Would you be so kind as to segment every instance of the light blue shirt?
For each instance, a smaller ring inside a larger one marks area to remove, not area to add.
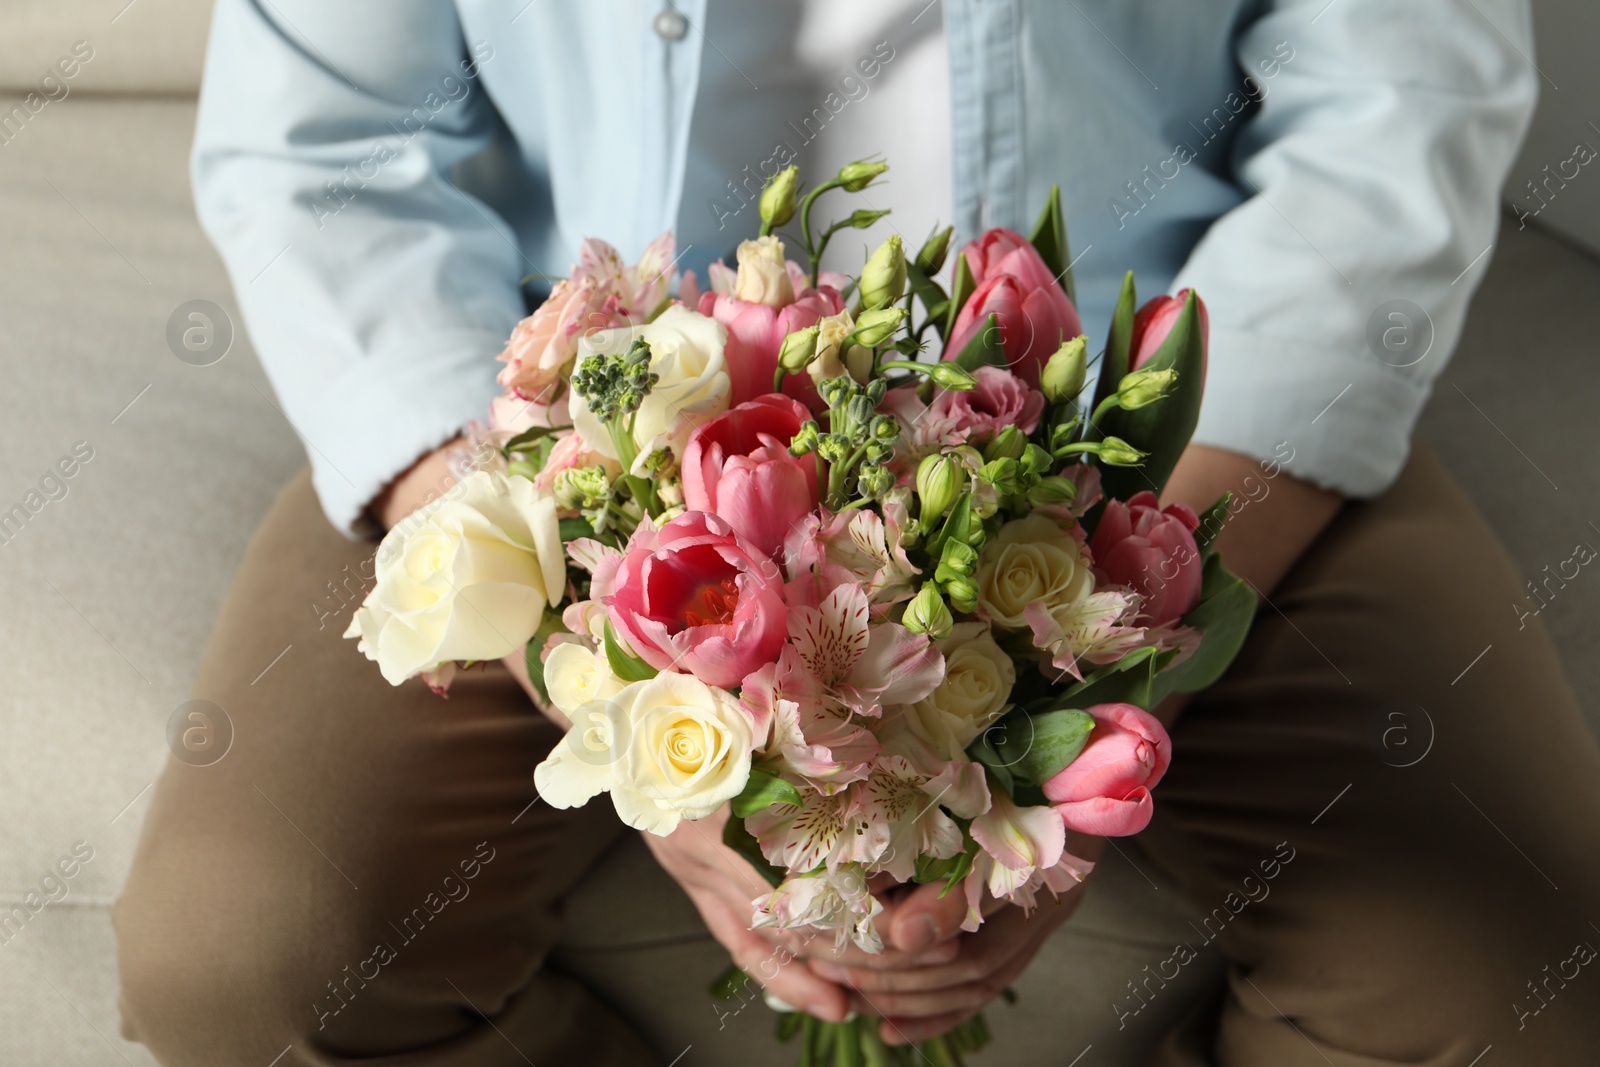
[[[1285,464],[1291,472],[1358,498],[1382,491],[1403,465],[1414,421],[1455,343],[1498,227],[1497,195],[1531,116],[1537,89],[1526,0],[937,0],[908,22],[904,3],[849,5],[892,52],[920,33],[946,34],[949,107],[907,109],[896,133],[948,124],[952,221],[962,239],[995,225],[1026,230],[1053,182],[1062,186],[1083,323],[1098,344],[1125,269],[1136,271],[1142,299],[1184,285],[1198,289],[1211,311],[1208,388],[1196,441]],[[519,278],[564,273],[583,236],[603,236],[631,259],[661,230],[676,228],[684,266],[700,270],[755,230],[754,212],[740,210],[788,146],[805,166],[805,136],[823,129],[853,90],[782,77],[805,0],[682,0],[315,0],[217,0],[192,162],[200,218],[226,261],[254,344],[313,465],[316,486],[331,521],[352,533],[365,529],[364,507],[399,472],[483,413],[496,390],[494,356],[525,309]],[[839,54],[837,68],[866,83],[871,50]],[[901,220],[918,240],[933,219]]]

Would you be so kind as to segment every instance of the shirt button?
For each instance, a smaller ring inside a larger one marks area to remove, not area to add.
[[[676,41],[681,39],[686,35],[688,28],[688,20],[683,14],[673,8],[667,8],[657,14],[653,22],[653,27],[658,36],[667,41]]]

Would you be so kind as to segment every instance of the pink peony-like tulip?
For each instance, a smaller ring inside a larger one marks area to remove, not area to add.
[[[745,676],[776,660],[786,638],[788,624],[781,575],[771,560],[738,537],[726,521],[706,512],[688,511],[656,530],[641,525],[617,566],[596,572],[590,594],[605,604],[617,633],[641,659],[655,668],[692,674],[707,685],[737,687]]]
[[[770,557],[777,557],[789,533],[821,502],[816,456],[791,456],[788,444],[811,414],[803,404],[788,396],[770,393],[742,403],[696,429],[689,439],[682,463],[683,499],[688,510],[709,512],[726,521],[738,536]]]
[[[1136,312],[1130,346],[1131,356],[1129,370],[1136,370],[1149,361],[1169,335],[1184,307],[1190,290],[1185,287],[1175,296],[1161,295],[1150,300]],[[1197,308],[1201,328],[1203,368],[1208,366],[1209,317],[1204,301],[1196,296]]]
[[[1170,761],[1171,743],[1165,728],[1152,715],[1131,704],[1116,703],[1098,705],[1085,709],[1097,722],[1078,758],[1043,784],[1043,792],[1069,829],[1098,836],[1126,836],[1140,832],[1150,822],[1153,806],[1150,790],[1160,781]]]
[[[728,332],[725,356],[731,383],[730,402],[737,405],[771,392],[782,342],[787,335],[815,324],[822,318],[840,312],[844,305],[838,290],[823,284],[820,288],[800,290],[793,302],[781,308],[739,299],[731,291],[707,292],[700,295],[699,311],[723,324]],[[791,375],[784,380],[784,393],[808,402],[816,397],[814,387],[805,376]]]
[[[1201,597],[1202,561],[1193,533],[1200,524],[1196,513],[1185,504],[1172,504],[1162,510],[1154,493],[1143,491],[1126,501],[1108,500],[1089,547],[1103,581],[1133,588],[1142,598],[1140,623],[1153,627],[1182,617],[1195,607]]]
[[[1083,333],[1075,307],[1034,248],[1012,230],[992,230],[962,249],[978,286],[957,317],[945,347],[944,359],[955,359],[984,326],[990,314],[997,316],[1001,340],[1010,369],[1029,386],[1037,388],[1042,364],[1064,342]]]

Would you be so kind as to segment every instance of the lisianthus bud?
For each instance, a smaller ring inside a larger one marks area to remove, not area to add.
[[[816,357],[820,328],[817,324],[788,334],[783,340],[779,354],[779,364],[786,372],[797,373],[803,370]]]
[[[985,459],[989,461],[1000,459],[1021,459],[1028,444],[1027,436],[1017,426],[1007,426],[990,442],[983,452]]]
[[[851,213],[847,220],[847,225],[856,229],[868,229],[891,212],[887,209],[857,209]]]
[[[1117,437],[1109,436],[1099,443],[1098,456],[1103,463],[1116,466],[1135,466],[1141,463],[1147,454],[1135,448],[1127,442]]]
[[[856,342],[868,348],[874,348],[884,343],[898,330],[906,315],[905,309],[901,307],[883,307],[872,310],[865,311],[856,322],[855,337]]]
[[[769,180],[763,190],[759,202],[760,217],[769,230],[786,224],[794,215],[796,204],[796,194],[799,182],[799,167],[790,166]]]
[[[971,391],[976,386],[976,380],[971,373],[952,362],[942,362],[928,365],[927,372],[931,380],[941,388],[952,391]]]
[[[916,266],[925,276],[932,277],[941,269],[946,258],[953,234],[953,226],[936,232],[929,237],[917,254],[915,261]]]
[[[920,521],[924,532],[931,530],[934,524],[943,517],[956,502],[965,486],[965,475],[960,465],[953,457],[942,454],[930,454],[922,459],[917,469],[916,485],[920,502]]]
[[[1117,393],[1119,406],[1127,410],[1133,410],[1147,405],[1167,395],[1178,374],[1175,370],[1159,370],[1141,369],[1125,375],[1119,383]]]
[[[978,553],[970,546],[957,540],[950,540],[945,543],[935,571],[935,580],[944,581],[959,577],[970,577],[976,569],[978,561]]]
[[[1073,502],[1076,496],[1076,485],[1071,479],[1061,476],[1049,476],[1043,478],[1028,491],[1027,497],[1029,505],[1036,508]]]
[[[737,268],[733,293],[737,299],[783,309],[794,302],[795,297],[791,280],[787,271],[785,249],[780,239],[771,235],[741,242],[736,251]]]
[[[933,640],[941,640],[949,635],[954,625],[953,616],[936,586],[926,582],[908,604],[901,623],[914,633],[924,635]]]
[[[863,306],[868,309],[879,308],[895,302],[903,295],[907,280],[906,262],[900,235],[892,235],[874,251],[867,262],[860,277],[859,290]]]
[[[1047,362],[1041,374],[1040,385],[1047,398],[1055,404],[1074,399],[1082,390],[1086,375],[1086,338],[1081,335],[1063,343]]]
[[[873,180],[888,169],[888,163],[863,160],[850,163],[841,168],[837,177],[843,188],[849,192],[859,192],[868,187]]]

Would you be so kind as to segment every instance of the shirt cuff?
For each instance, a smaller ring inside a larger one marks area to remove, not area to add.
[[[1412,429],[1430,393],[1429,386],[1377,361],[1370,353],[1318,348],[1305,342],[1212,326],[1205,398],[1193,441],[1275,463],[1297,477],[1352,498],[1376,497],[1395,481],[1408,455]]]
[[[307,447],[316,492],[330,522],[349,538],[371,537],[383,532],[366,509],[391,481],[427,453],[458,435],[470,420],[486,420],[490,402],[498,393],[496,356],[504,347],[504,333],[460,331],[430,337],[404,350],[368,356],[327,386],[320,409],[296,429]]]

